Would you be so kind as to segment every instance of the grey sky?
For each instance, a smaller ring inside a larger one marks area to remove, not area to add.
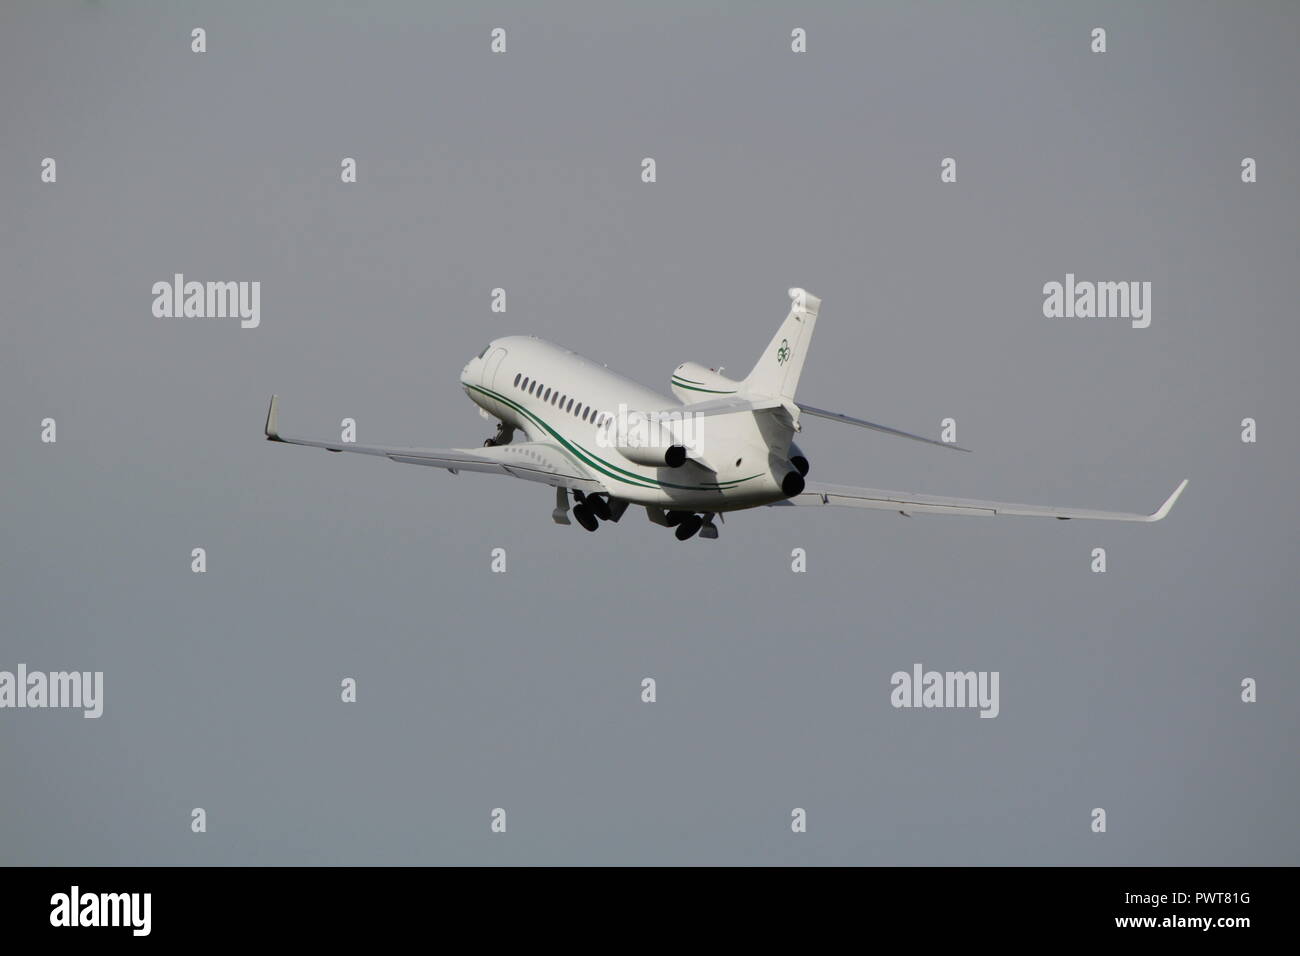
[[[1297,863],[1297,409],[1295,283],[1300,221],[1295,46],[1300,10],[1286,3],[748,5],[664,4],[119,4],[26,2],[0,6],[0,408],[4,506],[0,511],[0,668],[104,670],[105,714],[0,711],[0,864],[480,863],[1287,864]],[[353,416],[362,441],[474,447],[489,433],[455,376],[491,337],[532,332],[662,389],[685,359],[746,371],[786,313],[792,284],[824,298],[799,398],[928,435],[952,415],[965,456],[811,420],[800,439],[819,481],[1123,510],[1152,510],[1184,476],[1192,482],[1168,521],[1149,526],[768,509],[730,516],[718,540],[680,543],[637,511],[593,535],[551,524],[549,488],[267,444],[260,437],[268,395],[279,392],[284,429],[326,435]],[[1001,671],[1001,713],[893,710],[888,677],[913,666]],[[262,282],[262,324],[153,318],[150,285],[173,276]],[[1043,318],[1041,287],[1064,276],[1153,282],[1153,323]],[[358,158],[359,183],[339,183],[341,157]],[[509,53],[487,52],[493,26],[508,29]],[[1108,53],[1087,51],[1092,26],[1108,28]],[[507,548],[509,573],[489,574],[491,548]],[[358,678],[358,704],[338,701],[342,677]],[[1258,159],[1259,183],[1240,183],[1241,157]],[[1239,442],[1244,416],[1259,419],[1259,443]],[[788,51],[794,26],[809,30],[808,54]],[[809,810],[808,834],[789,832],[794,806]],[[209,572],[190,573],[190,549],[207,548]],[[808,550],[809,573],[790,573],[791,548]],[[488,311],[494,286],[509,290],[505,316]],[[957,184],[938,182],[944,156],[958,159]],[[189,52],[193,26],[208,29],[208,53]],[[38,441],[44,417],[58,419],[58,444]],[[1259,679],[1259,703],[1239,701],[1245,676]],[[496,806],[510,813],[505,837],[487,828]],[[39,182],[44,156],[58,160],[58,184]],[[194,806],[208,810],[208,834],[189,832]],[[1106,835],[1088,832],[1095,806],[1109,812]],[[642,157],[657,159],[658,183],[640,183]],[[658,703],[639,702],[644,676],[658,680]],[[1108,573],[1088,571],[1096,546],[1108,549]]]

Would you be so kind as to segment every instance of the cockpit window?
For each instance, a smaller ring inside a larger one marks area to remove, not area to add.
[[[477,358],[482,359],[486,354],[491,347],[490,343],[478,354]]]

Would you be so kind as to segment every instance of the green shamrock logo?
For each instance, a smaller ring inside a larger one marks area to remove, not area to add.
[[[783,339],[780,347],[777,352],[778,365],[782,365],[790,359],[791,351],[787,340]]]

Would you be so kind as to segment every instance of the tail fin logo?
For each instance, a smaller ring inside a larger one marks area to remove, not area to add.
[[[777,351],[777,355],[778,365],[783,365],[791,358],[791,350],[787,340],[783,339],[780,347]]]

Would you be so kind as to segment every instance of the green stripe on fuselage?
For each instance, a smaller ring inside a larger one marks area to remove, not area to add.
[[[731,489],[762,474],[758,473],[745,478],[719,483],[708,483],[701,485],[685,485],[662,481],[635,474],[604,459],[582,446],[571,442],[533,412],[503,395],[487,388],[462,381],[462,386],[479,392],[520,412],[543,428],[567,449],[585,463],[607,476],[628,484],[649,488],[666,488],[691,491],[719,491]]]
[[[672,380],[672,384],[684,389],[694,391],[715,394],[735,394],[737,390],[719,390],[704,388],[694,384],[687,384],[688,380],[684,380],[674,376]]]

